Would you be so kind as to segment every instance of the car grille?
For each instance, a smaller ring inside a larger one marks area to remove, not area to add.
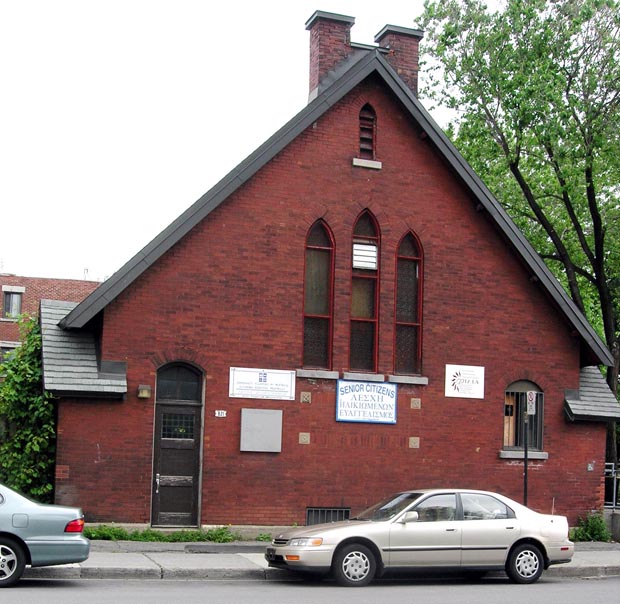
[[[277,547],[278,546],[283,546],[287,545],[288,541],[288,539],[282,538],[274,538],[272,542],[273,545]]]

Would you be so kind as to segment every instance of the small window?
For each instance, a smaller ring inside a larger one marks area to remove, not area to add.
[[[362,159],[374,160],[376,153],[375,147],[376,131],[376,115],[374,110],[371,105],[367,104],[361,109],[359,116],[360,136],[360,142],[359,157]]]
[[[17,319],[22,312],[22,293],[5,291],[3,295],[3,305],[2,318]]]
[[[519,381],[510,385],[505,392],[504,411],[504,449],[524,449],[526,433],[528,448],[543,451],[544,395],[536,385],[528,381]]]
[[[404,236],[399,245],[396,262],[397,282],[396,280],[394,366],[394,371],[398,374],[420,374],[422,361],[421,323],[422,305],[422,256],[421,247],[416,236],[410,232]]]
[[[201,377],[198,371],[188,366],[179,364],[173,364],[159,371],[157,378],[157,399],[177,402],[184,401],[199,402],[201,399]]]
[[[362,371],[377,372],[378,297],[379,293],[379,231],[374,218],[370,212],[364,211],[357,220],[353,231],[352,252],[352,275],[351,298],[350,333],[350,369],[354,371]]]
[[[329,229],[323,221],[319,220],[309,230],[306,240],[305,266],[304,301],[303,367],[327,369],[331,368],[331,350],[333,315],[333,279],[334,249],[333,238]]]

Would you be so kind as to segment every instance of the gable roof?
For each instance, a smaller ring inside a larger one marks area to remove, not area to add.
[[[88,323],[145,271],[261,168],[347,94],[371,74],[377,74],[424,131],[437,150],[445,159],[479,203],[487,212],[498,228],[580,337],[590,358],[589,362],[613,366],[613,357],[608,349],[509,216],[411,91],[382,55],[386,49],[357,45],[355,52],[332,72],[321,85],[316,98],[210,190],[200,198],[96,290],[73,309],[59,324],[63,329],[80,329]]]

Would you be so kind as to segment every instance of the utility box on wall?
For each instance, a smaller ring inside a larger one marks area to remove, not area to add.
[[[282,410],[245,409],[245,408],[241,410],[241,426],[240,451],[257,452],[281,452],[282,432]]]

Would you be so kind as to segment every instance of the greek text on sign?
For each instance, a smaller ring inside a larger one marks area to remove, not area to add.
[[[395,424],[397,415],[397,384],[385,383],[349,381],[347,380],[338,380],[337,385],[336,420],[344,422],[355,422]]]

